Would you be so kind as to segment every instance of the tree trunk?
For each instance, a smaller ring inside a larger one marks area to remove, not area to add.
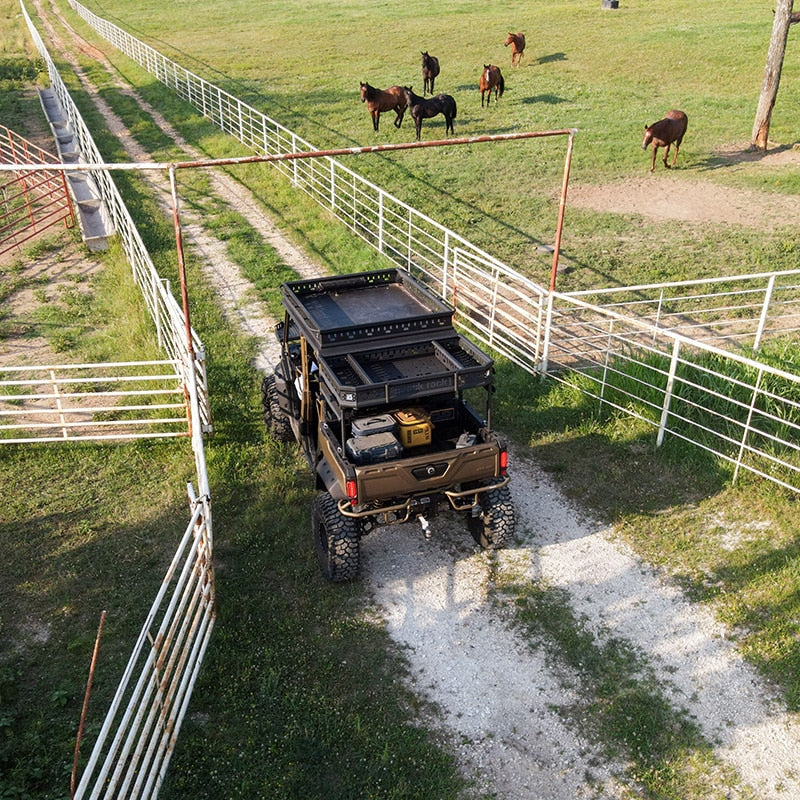
[[[758,149],[766,151],[767,147],[771,113],[776,101],[781,72],[783,63],[790,24],[797,21],[792,11],[793,0],[776,0],[776,5],[770,46],[768,52],[764,80],[756,114],[752,135],[752,145]]]

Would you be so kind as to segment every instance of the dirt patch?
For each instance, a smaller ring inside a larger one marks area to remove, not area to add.
[[[681,168],[668,173],[657,159],[655,172],[608,183],[600,186],[571,184],[568,193],[568,206],[624,215],[636,215],[650,219],[686,221],[692,223],[729,224],[769,231],[788,225],[797,225],[800,220],[800,207],[795,196],[784,196],[753,190],[723,186],[714,182],[688,176]],[[712,155],[718,168],[734,168],[743,164],[754,165],[758,168],[800,168],[800,147],[784,146],[761,152],[740,144],[724,147]]]
[[[44,307],[57,305],[66,293],[87,293],[91,291],[91,277],[103,266],[100,260],[87,254],[81,245],[70,241],[67,233],[40,256],[29,258],[22,254],[6,253],[0,261],[0,275],[3,281],[16,287],[4,300],[0,320],[0,366],[39,366],[68,362],[70,358],[54,350],[53,339],[46,337],[44,325],[36,313]]]

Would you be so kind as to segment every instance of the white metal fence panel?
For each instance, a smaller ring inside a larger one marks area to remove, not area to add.
[[[596,398],[601,405],[629,414],[657,428],[659,445],[667,434],[691,442],[733,465],[733,478],[743,469],[800,493],[800,376],[671,332],[663,331],[643,321],[585,303],[571,296],[552,294],[549,315],[549,336],[546,360],[549,375]]]
[[[758,349],[766,339],[795,335],[800,329],[800,269],[665,283],[579,291],[566,293],[571,297],[647,321],[656,328],[724,347],[731,346]]]
[[[536,372],[540,366],[546,305],[546,292],[537,285],[505,267],[501,262],[482,259],[459,248],[453,248],[453,270],[442,278],[451,303],[455,308],[457,322],[476,339],[530,372]]]
[[[179,370],[173,361],[152,361],[20,367],[0,367],[0,442],[5,444],[44,441],[185,437],[189,434],[186,397],[178,376]]]
[[[210,524],[210,507],[207,497],[195,498],[190,488],[193,514],[144,624],[75,793],[76,800],[84,798],[155,798],[162,784],[215,621],[215,609]]]

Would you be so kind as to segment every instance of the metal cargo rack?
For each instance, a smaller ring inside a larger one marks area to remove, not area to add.
[[[467,339],[454,333],[449,338],[330,356],[320,356],[319,377],[322,391],[329,403],[339,407],[356,409],[405,402],[418,398],[446,394],[456,395],[465,389],[491,385],[493,378],[493,361]]]
[[[304,336],[312,347],[322,354],[334,354],[351,349],[355,344],[366,343],[373,346],[375,342],[401,337],[406,342],[452,337],[455,333],[452,324],[453,309],[406,272],[397,268],[373,272],[293,281],[282,284],[283,302],[291,322],[289,336]]]

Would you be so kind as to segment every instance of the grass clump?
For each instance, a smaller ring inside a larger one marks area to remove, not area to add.
[[[626,764],[626,773],[645,797],[682,800],[720,797],[719,784],[731,787],[737,784],[735,776],[715,758],[712,747],[686,712],[676,709],[644,659],[624,640],[591,629],[571,610],[566,592],[542,585],[520,584],[511,581],[499,585],[501,596],[514,605],[516,621],[536,645],[544,647],[552,661],[568,666],[577,679],[575,693],[580,699],[573,705],[559,710],[587,735],[598,740],[611,761]],[[754,799],[755,795],[737,788],[737,797]]]

